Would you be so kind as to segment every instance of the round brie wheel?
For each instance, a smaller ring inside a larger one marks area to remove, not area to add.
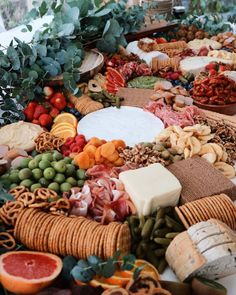
[[[161,120],[154,115],[148,112],[136,107],[124,106],[120,108],[112,107],[106,108],[89,114],[79,121],[77,130],[79,134],[83,134],[88,139],[94,136],[109,141],[115,139],[123,139],[128,146],[133,146],[140,142],[152,142],[157,134],[165,128]]]

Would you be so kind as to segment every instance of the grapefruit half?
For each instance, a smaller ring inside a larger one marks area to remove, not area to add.
[[[52,283],[56,277],[60,274],[63,265],[61,259],[57,256],[52,254],[39,252],[29,251],[12,251],[4,254],[0,256],[0,275],[1,283],[5,289],[13,293],[20,294],[33,294],[38,292]]]

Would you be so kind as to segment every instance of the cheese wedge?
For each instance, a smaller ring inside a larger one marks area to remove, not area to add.
[[[176,206],[178,203],[182,187],[180,183],[177,178],[164,167],[160,164],[152,164],[150,166],[133,170],[131,170],[120,173],[119,178],[123,183],[126,191],[129,195],[135,206],[139,215],[148,215],[155,211],[159,207]]]

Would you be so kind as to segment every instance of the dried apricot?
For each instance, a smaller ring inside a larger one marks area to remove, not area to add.
[[[84,151],[88,153],[90,157],[94,157],[97,149],[94,145],[86,145],[83,150]]]
[[[100,139],[96,137],[92,137],[87,144],[90,145],[95,145],[93,146],[98,147],[102,145],[103,144],[101,139]]]
[[[101,147],[101,155],[105,158],[106,158],[112,155],[115,151],[115,146],[112,142],[108,142],[104,144]]]
[[[89,168],[92,168],[95,164],[95,159],[94,158],[90,158],[89,163]]]
[[[124,161],[123,158],[120,158],[112,164],[116,165],[114,166],[120,166],[124,165]]]
[[[114,144],[116,149],[120,148],[124,149],[126,147],[126,143],[122,140],[112,140],[111,142]]]
[[[108,160],[113,163],[114,162],[118,160],[119,158],[119,154],[116,150],[113,154],[106,158]]]
[[[74,159],[75,165],[79,166],[79,168],[84,169],[88,169],[90,166],[90,158],[88,153],[86,152],[82,152],[77,155],[76,155]]]
[[[102,164],[104,160],[104,159],[101,155],[101,147],[98,147],[95,153],[95,160],[97,164]]]

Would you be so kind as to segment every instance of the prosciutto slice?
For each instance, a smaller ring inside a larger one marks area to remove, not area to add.
[[[86,216],[104,224],[114,221],[124,221],[128,215],[136,213],[136,209],[125,190],[122,182],[117,178],[120,172],[130,169],[128,166],[119,167],[119,169],[115,168],[110,168],[103,165],[98,165],[86,171],[90,179],[86,181],[84,186],[81,191],[71,190],[70,200],[72,207],[71,214],[81,216]]]
[[[204,113],[198,108],[195,106],[188,106],[184,108],[183,107],[183,111],[179,112],[174,111],[171,106],[165,104],[163,100],[157,100],[159,101],[150,102],[144,109],[152,113],[163,121],[165,127],[172,126],[176,125],[182,127],[195,125],[195,121],[194,119],[199,116],[203,116],[204,118]]]

